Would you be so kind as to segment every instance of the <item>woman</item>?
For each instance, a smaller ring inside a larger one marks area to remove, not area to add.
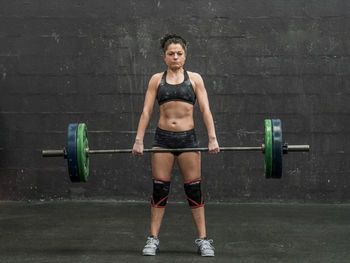
[[[155,74],[151,77],[145,97],[144,107],[139,123],[132,154],[139,155],[143,154],[143,140],[146,128],[150,119],[155,101],[156,99],[159,104],[160,117],[158,123],[152,148],[193,148],[198,147],[194,126],[193,111],[195,102],[197,101],[206,126],[209,139],[209,153],[219,153],[219,147],[216,137],[214,124],[209,105],[207,93],[201,76],[197,73],[185,71],[183,67],[186,61],[187,49],[186,42],[180,35],[167,35],[160,41],[164,60],[168,68],[165,72]],[[152,153],[153,194],[152,199],[150,235],[143,250],[143,255],[155,255],[159,248],[159,242],[158,235],[164,213],[170,186],[171,172],[176,159],[184,180],[184,188],[198,233],[198,239],[194,240],[198,248],[198,252],[203,256],[214,256],[214,247],[210,244],[214,241],[207,239],[205,222],[204,203],[200,188],[201,176],[201,156],[199,151],[177,153],[179,152]]]

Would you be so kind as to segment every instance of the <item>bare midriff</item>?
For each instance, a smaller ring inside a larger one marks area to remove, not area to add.
[[[165,130],[178,132],[190,130],[194,128],[193,111],[194,106],[186,102],[178,101],[171,101],[165,103],[160,106],[160,116],[158,124],[158,128]]]

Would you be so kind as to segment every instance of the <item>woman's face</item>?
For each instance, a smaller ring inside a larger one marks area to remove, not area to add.
[[[164,54],[164,58],[165,62],[170,69],[174,69],[174,70],[182,68],[185,63],[186,58],[186,54],[181,44],[177,44],[173,43],[169,45],[165,53]]]

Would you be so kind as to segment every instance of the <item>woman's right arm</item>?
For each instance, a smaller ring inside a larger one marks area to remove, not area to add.
[[[152,113],[157,92],[157,88],[160,79],[161,73],[157,73],[151,77],[145,97],[144,105],[142,114],[141,115],[138,126],[137,133],[134,144],[132,153],[135,155],[142,155],[143,153],[143,142],[145,131],[147,127]]]

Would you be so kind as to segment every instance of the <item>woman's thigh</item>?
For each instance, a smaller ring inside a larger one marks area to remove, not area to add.
[[[170,180],[172,170],[174,165],[175,157],[172,153],[152,153],[152,174],[154,179]],[[156,148],[158,147],[153,147]]]
[[[185,152],[180,154],[177,158],[178,163],[179,167],[184,179],[184,181],[190,181],[192,180],[201,178],[201,156],[200,152]]]

